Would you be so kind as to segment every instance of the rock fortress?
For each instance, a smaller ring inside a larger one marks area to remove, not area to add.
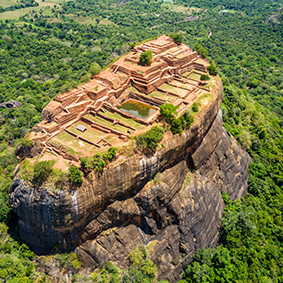
[[[219,75],[211,76],[207,82],[201,81],[201,76],[208,73],[209,61],[184,44],[176,44],[170,37],[162,36],[154,40],[138,45],[89,81],[68,92],[56,96],[42,111],[42,122],[32,128],[27,137],[30,142],[17,148],[16,153],[19,160],[9,194],[11,207],[19,217],[19,234],[38,254],[47,254],[56,248],[75,251],[83,266],[91,268],[104,267],[108,260],[125,269],[129,264],[129,254],[138,247],[146,247],[149,257],[158,267],[158,278],[174,282],[180,280],[184,268],[192,261],[195,251],[203,247],[215,247],[219,242],[220,222],[225,206],[221,193],[225,191],[233,201],[246,194],[250,157],[225,130],[222,125],[221,107],[223,86]],[[112,147],[118,148],[116,157],[100,172],[93,170],[84,173],[81,185],[73,185],[67,182],[62,189],[57,189],[49,182],[39,184],[22,174],[39,162],[53,160],[53,168],[65,172],[73,165],[80,167],[80,160],[105,152]],[[199,110],[194,115],[194,123],[181,134],[173,134],[160,114],[159,107],[166,102],[178,106],[178,117],[191,108],[196,102]],[[155,124],[167,129],[156,151],[149,153],[138,151],[133,138],[151,129]],[[153,56],[152,63],[147,66],[139,64],[140,55],[146,51],[152,51]]]
[[[42,113],[42,121],[32,129],[27,138],[39,143],[42,150],[37,161],[41,161],[56,158],[59,164],[54,166],[63,166],[63,160],[73,164],[79,162],[79,157],[88,156],[103,151],[112,146],[122,145],[130,135],[136,135],[146,130],[159,120],[159,106],[167,102],[179,106],[178,114],[182,113],[201,97],[207,97],[211,93],[208,85],[203,85],[200,79],[201,74],[207,74],[208,61],[184,44],[177,45],[170,37],[162,36],[156,39],[134,47],[131,52],[123,56],[99,74],[94,76],[91,81],[63,94],[56,96],[45,108]],[[149,50],[153,52],[153,60],[149,66],[144,66],[139,63],[139,57],[141,53]]]

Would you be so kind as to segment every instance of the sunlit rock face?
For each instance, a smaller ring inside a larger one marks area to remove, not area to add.
[[[224,190],[233,201],[247,193],[248,166],[251,161],[249,156],[223,128],[220,108],[222,100],[222,83],[219,77],[214,77],[214,86],[209,90],[212,98],[197,115],[190,129],[185,130],[182,135],[166,132],[162,141],[164,147],[151,154],[147,155],[135,152],[129,157],[118,156],[122,162],[110,164],[102,173],[92,172],[84,176],[82,185],[61,190],[55,190],[46,185],[37,186],[16,176],[10,188],[10,205],[19,217],[19,231],[22,238],[37,254],[48,254],[54,246],[69,250],[75,249],[79,258],[85,267],[103,267],[107,261],[114,261],[121,269],[129,265],[129,254],[137,247],[144,245],[148,246],[150,259],[159,267],[159,278],[174,282],[180,279],[183,269],[192,261],[195,251],[203,247],[215,247],[219,241],[220,220],[225,206],[221,194]],[[32,158],[42,151],[44,139],[38,138],[36,150],[29,151],[25,148],[18,148],[20,160],[26,157]],[[61,102],[53,101],[43,113],[44,119],[51,120],[60,112]],[[51,132],[45,131],[46,137],[60,131],[58,124]]]
[[[103,211],[98,218],[88,224],[82,236],[86,241],[76,249],[78,255],[85,266],[102,267],[109,260],[113,261],[123,268],[129,264],[128,254],[138,246],[145,245],[149,247],[150,257],[159,268],[159,279],[165,279],[170,282],[174,282],[180,279],[183,269],[192,261],[195,251],[203,247],[214,247],[218,244],[220,223],[225,205],[222,198],[221,193],[225,190],[233,201],[243,196],[247,193],[248,166],[251,161],[249,156],[225,130],[222,125],[220,112],[196,150],[194,148],[189,154],[171,167],[157,174],[153,180],[148,182],[135,196],[126,200],[117,200]],[[108,227],[107,234],[101,235],[99,232]]]

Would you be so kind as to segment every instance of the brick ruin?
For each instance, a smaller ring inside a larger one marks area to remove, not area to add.
[[[42,113],[42,121],[31,130],[28,137],[38,143],[42,149],[38,160],[48,152],[56,156],[72,162],[78,162],[81,156],[92,155],[109,147],[126,141],[128,136],[144,131],[158,120],[159,113],[158,109],[160,105],[168,102],[179,106],[179,113],[183,112],[201,96],[210,90],[204,87],[199,77],[207,72],[208,61],[184,44],[176,44],[170,37],[162,36],[156,39],[134,47],[129,53],[123,56],[89,81],[65,93],[56,96],[45,108]],[[141,118],[117,108],[122,102],[131,100],[141,102],[157,110],[147,118]],[[141,53],[148,50],[153,51],[153,59],[150,66],[144,66],[139,63],[139,57]],[[82,133],[76,129],[79,124],[86,128]]]

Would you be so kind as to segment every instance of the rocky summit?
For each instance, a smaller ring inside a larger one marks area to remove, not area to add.
[[[10,204],[19,217],[19,231],[22,238],[39,254],[48,254],[54,246],[69,250],[74,249],[83,266],[92,268],[103,267],[107,261],[112,261],[122,268],[128,267],[130,254],[136,247],[147,246],[150,258],[159,268],[158,278],[174,282],[180,279],[184,268],[192,261],[195,251],[203,247],[214,247],[218,244],[220,223],[225,205],[221,193],[226,192],[231,199],[235,200],[245,195],[247,191],[249,156],[222,127],[221,107],[223,86],[220,77],[211,75],[208,83],[201,80],[202,75],[207,75],[208,61],[185,45],[177,43],[166,35],[137,46],[106,69],[93,77],[91,81],[55,98],[42,112],[43,120],[31,130],[26,138],[33,142],[20,145],[16,151],[19,161],[10,190]],[[114,145],[118,148],[116,158],[100,171],[94,170],[85,171],[81,185],[73,185],[67,180],[59,190],[50,180],[38,183],[25,176],[27,168],[44,161],[53,161],[53,167],[63,171],[74,165],[80,167],[81,158],[90,157],[105,151]],[[178,117],[197,103],[199,108],[194,117],[194,123],[180,134],[174,134],[167,130],[156,151],[144,152],[136,148],[134,138],[157,125],[167,129],[166,124],[158,108],[166,102],[178,107]],[[145,65],[139,62],[140,55],[147,51],[152,51],[152,63]]]

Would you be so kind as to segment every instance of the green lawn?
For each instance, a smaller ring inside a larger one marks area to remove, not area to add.
[[[98,152],[100,150],[93,145],[81,140],[76,140],[75,137],[68,133],[64,131],[50,140],[52,141],[50,142],[54,142],[57,144],[59,141],[65,148],[69,149],[68,153],[77,156],[92,155]]]
[[[0,6],[4,7],[2,8],[8,8],[6,7],[12,6],[18,4],[22,4],[17,2],[19,1],[15,0],[0,0]]]
[[[38,0],[39,6],[35,7],[29,7],[12,11],[7,11],[3,13],[0,13],[0,20],[12,19],[18,19],[18,18],[27,14],[33,11],[40,12],[38,11],[43,10],[43,15],[47,14],[51,14],[50,7],[53,7],[58,4],[63,2],[65,0],[47,0],[43,2],[42,0]],[[16,0],[0,0],[0,6],[5,7],[15,5]]]
[[[198,96],[200,93],[200,95],[204,95],[209,94],[209,92],[202,89],[199,89],[197,92]]]
[[[92,141],[94,143],[98,142],[100,139],[106,136],[106,133],[96,130],[92,128],[92,129],[87,130],[83,133],[80,135],[88,140]]]
[[[182,88],[189,90],[193,90],[191,89],[195,88],[195,86],[190,84],[179,82],[181,81],[174,80],[169,84],[175,85]]]
[[[112,134],[113,135],[109,135],[104,139],[111,144],[112,146],[116,146],[114,145],[121,141],[117,136]]]
[[[189,91],[175,87],[168,84],[163,84],[160,88],[161,90],[170,92],[171,93],[172,93],[181,97],[184,97],[187,93]]]
[[[164,84],[160,87],[159,87],[161,90],[170,92],[175,93],[176,87],[172,86],[168,84]]]
[[[183,77],[187,77],[190,73],[191,72],[186,72],[180,75]]]
[[[58,135],[51,139],[52,142],[54,138],[55,143],[57,141],[58,141],[62,144],[72,142],[75,140],[75,137],[65,131],[62,132]]]
[[[186,83],[187,84],[183,84],[182,87],[190,91],[196,88],[196,86],[192,84]]]
[[[199,11],[203,10],[201,8],[191,7],[186,7],[182,5],[178,5],[171,3],[164,3],[160,6],[167,7],[169,8],[167,9],[173,12],[179,13],[183,13],[188,15],[192,15],[194,11]]]
[[[196,80],[200,80],[200,77],[201,75],[197,73],[194,72],[190,74],[189,77],[190,78]]]
[[[154,91],[148,96],[155,98],[153,97],[158,98],[164,100],[164,101],[172,103],[173,101],[177,99],[177,97],[173,96],[169,94],[170,95],[164,95],[166,94],[158,91]]]
[[[114,130],[116,130],[123,133],[127,133],[128,128],[125,127],[121,125],[117,124],[113,126],[112,127],[112,122],[109,121],[102,118],[98,116],[93,116],[89,114],[85,116],[85,117],[101,125],[105,126]]]
[[[118,113],[115,112],[113,113],[109,111],[105,112],[106,113],[101,112],[101,114],[114,120],[115,119],[119,119],[119,121],[136,129],[137,130],[141,130],[145,128],[146,128],[146,126],[130,118],[126,118],[122,116]]]
[[[77,122],[68,128],[68,130],[75,134],[87,139],[88,140],[92,141],[94,143],[98,142],[101,138],[105,137],[107,134],[101,131],[97,130],[93,128],[89,125],[80,121]],[[86,131],[82,132],[76,129],[76,128],[78,125],[82,125],[86,127],[87,129]]]
[[[148,95],[151,97],[153,97],[158,98],[164,100],[165,100],[165,93],[158,91],[154,91]]]

